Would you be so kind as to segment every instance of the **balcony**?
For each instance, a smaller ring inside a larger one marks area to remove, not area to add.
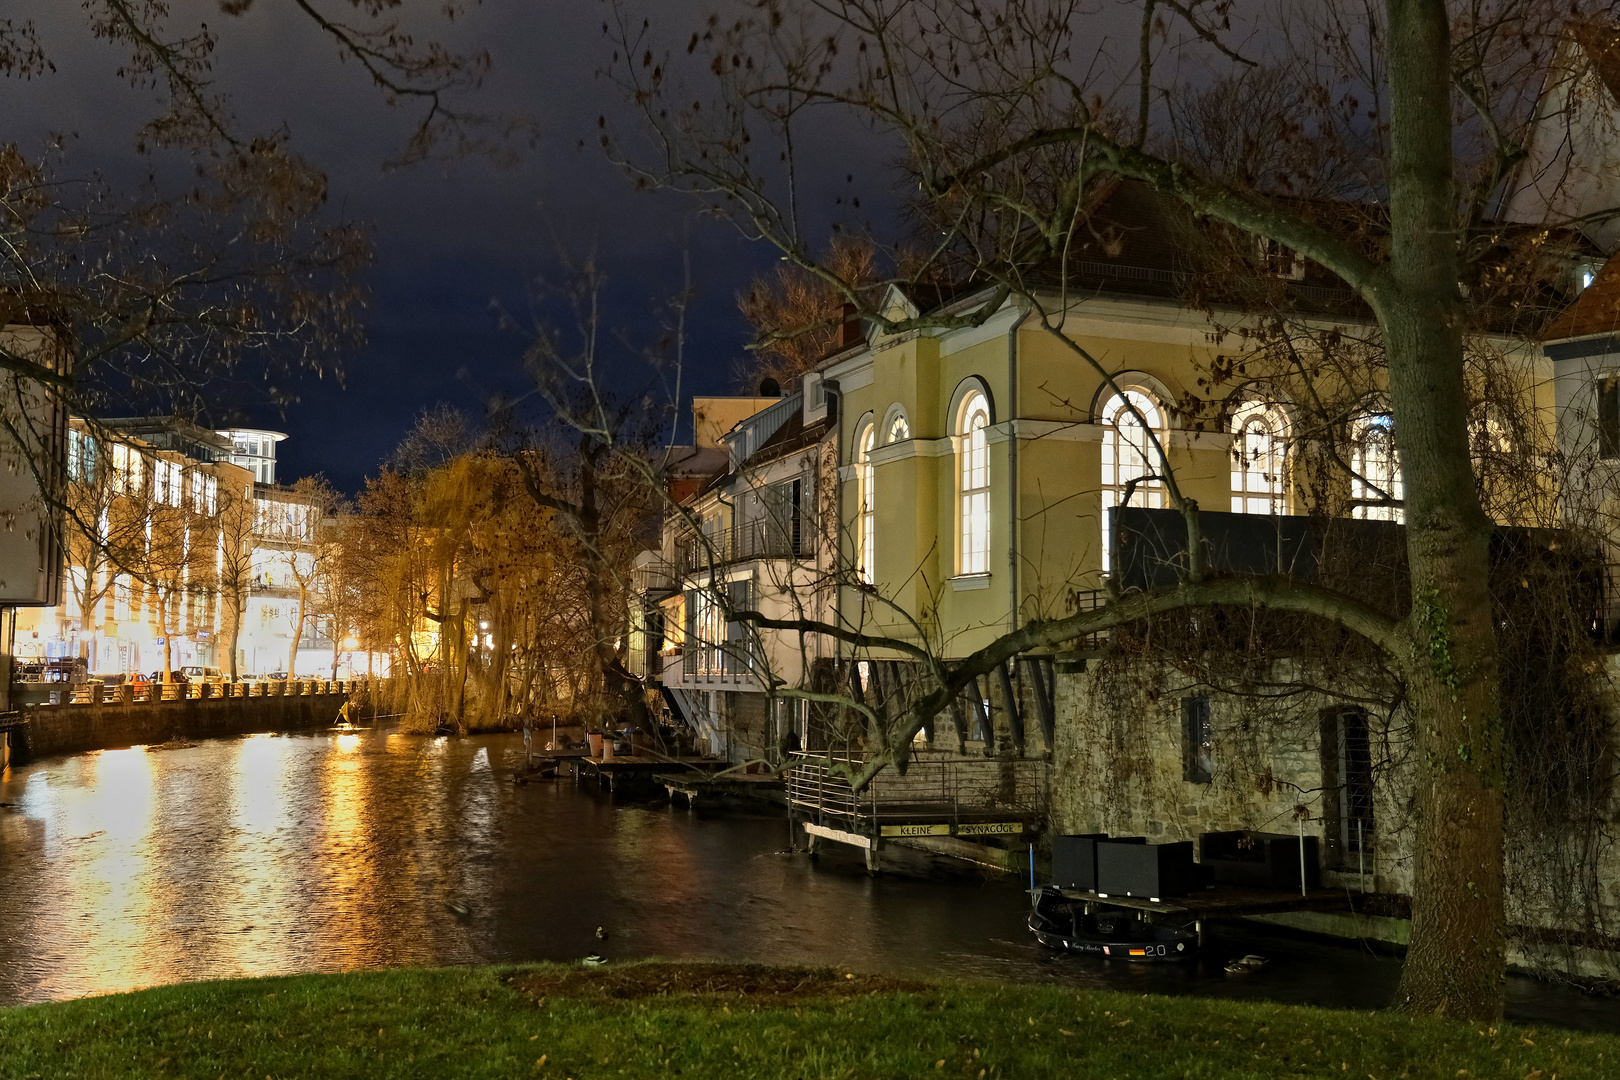
[[[700,536],[689,535],[676,543],[675,575],[680,579],[705,573],[711,569],[751,560],[770,559],[804,559],[814,556],[814,532],[803,518],[794,513],[792,520],[784,522],[766,519],[746,522],[734,528]]]
[[[638,563],[633,569],[633,587],[639,595],[652,599],[660,599],[679,590],[679,577],[674,566],[661,558],[651,558]]]
[[[751,658],[745,655],[746,647],[744,642],[738,641],[726,645],[688,644],[681,647],[679,674],[675,680],[689,683],[710,681],[739,682],[743,677],[751,675],[755,666]],[[670,681],[668,674],[672,669],[666,665],[666,682]]]
[[[1378,520],[1254,515],[1205,511],[1200,513],[1205,572],[1213,577],[1268,577],[1316,584],[1353,598],[1395,619],[1406,617],[1413,603],[1404,524]],[[1563,615],[1584,626],[1596,644],[1611,648],[1620,646],[1620,569],[1603,563],[1603,538],[1574,529],[1496,526],[1490,541],[1491,591],[1501,625],[1528,628],[1541,625],[1547,618],[1545,603],[1558,603]],[[1130,507],[1114,509],[1113,587],[1119,594],[1175,587],[1188,565],[1186,523],[1178,510]],[[1096,599],[1088,597],[1081,609],[1096,606]]]

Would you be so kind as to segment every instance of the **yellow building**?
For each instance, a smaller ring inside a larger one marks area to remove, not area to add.
[[[1182,295],[1190,274],[1174,239],[1182,228],[1144,186],[1125,182],[1093,217],[1100,238],[1082,245],[1065,301],[1056,288],[1036,292],[1044,312],[1014,298],[976,328],[879,334],[826,360],[806,381],[806,396],[824,396],[837,416],[843,557],[869,588],[844,590],[843,619],[901,638],[919,637],[900,612],[916,617],[929,647],[947,659],[960,658],[1033,619],[1057,618],[1091,602],[1107,586],[1111,563],[1110,507],[1168,507],[1170,483],[1204,511],[1266,515],[1319,514],[1400,521],[1400,474],[1380,363],[1325,363],[1305,382],[1257,358],[1270,346],[1255,336],[1256,319],[1238,307],[1191,307]],[[1372,322],[1347,289],[1314,266],[1258,253],[1301,335],[1359,336]],[[1488,378],[1510,379],[1549,440],[1555,424],[1554,366],[1530,335],[1503,334],[1477,346]],[[975,312],[995,293],[985,287],[928,308],[893,289],[885,302],[893,318]],[[1320,396],[1343,418],[1328,439]],[[1481,438],[1496,431],[1490,418],[1479,425]],[[1323,464],[1331,440],[1338,465]]]

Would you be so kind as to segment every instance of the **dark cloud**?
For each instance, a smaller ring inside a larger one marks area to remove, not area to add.
[[[656,336],[658,304],[681,288],[681,252],[690,252],[697,292],[686,386],[703,393],[725,390],[747,335],[732,297],[771,257],[723,225],[696,221],[693,204],[678,195],[637,193],[594,144],[596,118],[624,111],[616,89],[596,74],[608,57],[598,3],[489,3],[472,7],[446,31],[434,4],[419,4],[418,36],[490,48],[494,70],[479,95],[462,103],[480,112],[529,118],[535,138],[509,168],[476,157],[384,170],[414,130],[411,106],[388,107],[354,63],[338,63],[334,50],[290,4],[259,2],[240,18],[224,17],[213,2],[177,3],[175,17],[206,21],[220,33],[214,68],[244,127],[252,131],[287,125],[294,148],[326,170],[334,213],[372,225],[379,261],[369,275],[368,346],[343,360],[345,379],[308,380],[296,388],[301,400],[281,415],[248,405],[252,421],[287,431],[287,477],[320,470],[351,491],[388,454],[421,410],[443,400],[477,412],[489,391],[520,391],[524,334],[502,327],[496,304],[527,318],[537,278],[557,275],[557,238],[575,255],[594,249],[609,275],[609,318],[632,342]],[[6,82],[7,139],[37,145],[48,131],[73,133],[73,161],[116,176],[139,177],[153,162],[133,154],[134,132],[153,111],[155,98],[117,78],[120,54],[89,36],[78,5],[36,0],[12,16],[35,19],[57,72],[29,83]],[[681,0],[657,5],[657,16],[672,27],[695,24],[700,6]]]

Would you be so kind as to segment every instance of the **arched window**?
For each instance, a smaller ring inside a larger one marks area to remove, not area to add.
[[[897,413],[890,422],[887,434],[886,443],[891,444],[909,440],[911,436],[908,423],[904,413]]]
[[[875,583],[875,521],[874,517],[875,495],[875,471],[870,456],[875,445],[876,427],[869,421],[857,435],[857,484],[860,503],[858,518],[858,566],[861,579],[869,584]]]
[[[1231,511],[1235,513],[1278,515],[1287,514],[1288,477],[1287,444],[1287,420],[1282,408],[1253,401],[1238,408],[1233,420],[1232,431]]]
[[[1142,421],[1156,433],[1164,433],[1163,414],[1156,399],[1144,389],[1127,388],[1107,401],[1099,414],[1104,429],[1101,449],[1102,525],[1102,562],[1105,570],[1111,569],[1112,507],[1124,505],[1158,508],[1164,504],[1164,489],[1161,480],[1147,478],[1156,476],[1159,470],[1155,450]]]
[[[988,573],[990,530],[990,481],[987,431],[990,421],[989,403],[983,392],[974,390],[963,399],[958,412],[957,439],[959,490],[960,543],[958,573],[963,575]]]
[[[1399,503],[1404,496],[1398,455],[1393,434],[1392,416],[1386,412],[1364,413],[1353,422],[1351,434],[1351,466],[1353,473],[1351,484],[1352,516],[1356,518],[1401,522],[1405,518]]]

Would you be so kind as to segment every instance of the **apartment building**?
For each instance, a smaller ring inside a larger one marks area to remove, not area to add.
[[[250,473],[215,458],[225,445],[214,433],[182,421],[140,418],[93,421],[73,417],[66,429],[66,506],[61,538],[65,561],[64,584],[56,604],[19,611],[13,656],[22,667],[62,674],[151,672],[191,665],[218,666],[235,617],[229,604],[221,603],[221,577],[234,543],[227,518],[231,504],[253,488]]]

